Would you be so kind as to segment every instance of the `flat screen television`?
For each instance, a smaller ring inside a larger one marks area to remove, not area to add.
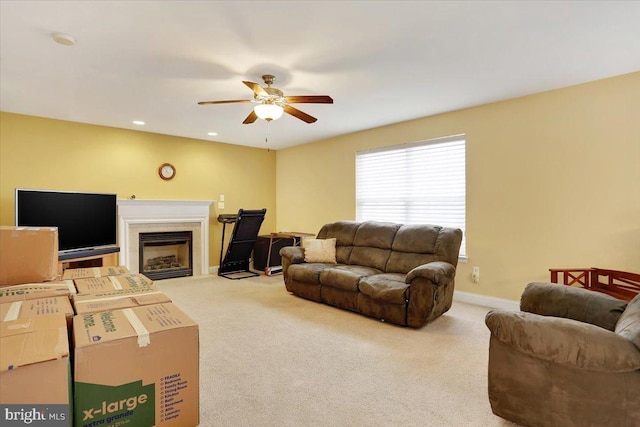
[[[25,189],[15,189],[16,226],[58,226],[59,252],[62,254],[86,250],[93,250],[116,245],[117,233],[117,194]]]

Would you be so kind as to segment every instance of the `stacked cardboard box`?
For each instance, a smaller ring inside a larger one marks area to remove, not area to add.
[[[12,227],[1,226],[0,231],[0,421],[22,425],[40,421],[49,426],[70,426],[72,421],[72,390],[68,325],[73,314],[69,299],[75,288],[71,282],[54,281],[58,276],[58,236],[56,228]]]
[[[51,281],[57,278],[57,230],[20,230],[12,226],[10,232],[3,232],[0,265],[1,283],[13,285],[0,287],[0,421],[30,423],[46,420],[46,426],[127,425],[138,426],[187,427],[199,424],[199,353],[197,324],[171,303],[170,298],[155,288],[152,281],[140,274],[131,274],[125,266],[71,269],[65,271],[63,277],[69,280]],[[69,331],[75,345],[70,350]],[[13,248],[17,248],[19,256],[14,256]],[[70,354],[74,355],[74,363],[70,363]]]
[[[76,314],[82,314],[121,309],[154,304],[171,302],[171,300],[167,295],[153,287],[145,289],[124,289],[88,294],[78,294],[73,296],[72,300],[74,309]]]
[[[65,278],[73,278],[78,294],[71,296],[76,315],[73,326],[74,360],[74,425],[78,427],[88,425],[109,425],[160,426],[195,426],[199,423],[198,370],[198,325],[172,304],[170,298],[155,287],[152,281],[142,274],[131,274],[119,268],[65,270]]]
[[[58,232],[56,227],[20,227],[0,226],[0,286],[49,281],[54,280],[58,277]]]
[[[71,426],[72,385],[70,380],[71,374],[69,356],[69,343],[67,335],[67,326],[64,314],[48,314],[21,318],[14,320],[0,322],[0,409],[0,421],[21,421],[20,425],[29,424],[34,421],[46,421],[46,426]]]
[[[10,302],[0,303],[0,320],[5,322],[18,319],[22,319],[37,316],[52,314],[62,314],[65,316],[68,326],[71,326],[72,320],[75,313],[68,296],[51,296],[42,298],[22,300]]]
[[[198,325],[172,303],[166,303],[104,312],[79,315],[74,318],[74,386],[75,390],[74,413],[75,426],[94,425],[121,423],[139,427],[161,426],[166,427],[180,427],[197,426],[199,419]]]
[[[110,276],[126,274],[130,272],[126,266],[107,266],[103,267],[96,267],[84,268],[68,269],[63,272],[62,279],[76,279],[98,277]]]
[[[77,292],[75,286],[72,281],[50,281],[52,282],[35,283],[7,286],[0,286],[0,303],[10,302],[22,300],[34,299],[55,296],[65,296],[68,298]]]
[[[81,278],[73,280],[78,293],[82,294],[104,292],[127,289],[132,290],[144,290],[153,287],[153,282],[145,276],[141,274],[121,274],[123,275],[103,276],[99,277]]]

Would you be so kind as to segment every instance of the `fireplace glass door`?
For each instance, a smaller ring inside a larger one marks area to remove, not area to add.
[[[192,255],[192,231],[185,231],[183,232],[165,232],[139,233],[139,246],[140,250],[139,263],[139,271],[152,280],[157,280],[180,277],[193,276]]]

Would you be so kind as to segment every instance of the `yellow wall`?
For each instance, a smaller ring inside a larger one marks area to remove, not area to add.
[[[215,220],[219,213],[237,213],[239,208],[252,209],[268,208],[262,230],[266,232],[274,231],[276,222],[275,195],[275,152],[267,150],[192,139],[6,113],[0,113],[0,225],[14,225],[14,188],[27,188],[117,193],[118,198],[128,198],[132,195],[142,199],[217,200],[220,194],[225,194],[225,209],[219,212],[212,206],[210,228],[210,266],[217,266],[219,262],[222,225]],[[160,179],[157,172],[159,165],[168,161],[176,167],[176,177],[170,181]],[[227,227],[227,238],[231,230]]]
[[[4,113],[0,113],[0,225],[14,224],[14,191],[15,187],[106,192],[116,192],[121,199],[135,194],[139,199],[183,199],[216,200],[221,193],[226,196],[224,213],[234,213],[241,208],[268,208],[263,232],[278,230],[317,232],[323,223],[355,217],[355,153],[359,150],[463,133],[467,141],[467,254],[470,262],[458,264],[457,290],[516,300],[529,281],[548,280],[548,267],[601,267],[639,272],[640,266],[640,72],[618,77],[351,134],[275,152],[206,141]],[[219,264],[221,225],[214,220],[219,212],[212,208],[210,244],[211,266]],[[170,161],[178,168],[175,180],[164,182],[156,175],[159,164]],[[473,284],[469,278],[472,265],[481,267],[481,283]]]
[[[459,263],[456,290],[517,300],[528,281],[549,281],[548,269],[554,267],[600,267],[638,272],[640,268],[640,72],[622,76],[365,131],[277,151],[277,229],[317,232],[322,224],[337,220],[355,218],[355,153],[360,150],[464,133],[467,141],[467,214],[466,229],[468,263]],[[471,266],[481,267],[480,284],[471,283]]]

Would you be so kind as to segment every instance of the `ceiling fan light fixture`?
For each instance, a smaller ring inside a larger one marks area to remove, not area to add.
[[[282,116],[283,112],[283,107],[275,104],[259,104],[254,107],[254,111],[259,118],[266,121],[277,120]]]

